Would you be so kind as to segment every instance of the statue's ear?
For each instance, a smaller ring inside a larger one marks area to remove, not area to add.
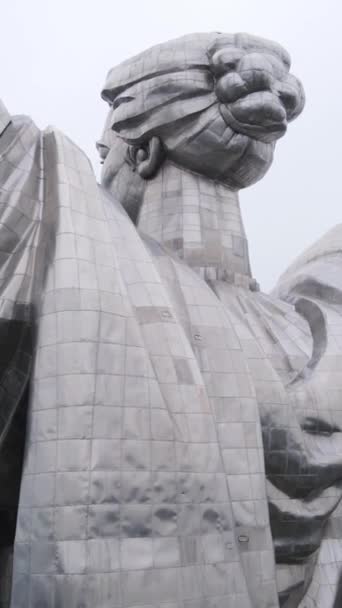
[[[161,142],[159,138],[154,135],[147,143],[135,145],[130,145],[128,148],[128,160],[133,167],[143,179],[149,179],[155,176],[163,161],[165,156],[164,150]]]

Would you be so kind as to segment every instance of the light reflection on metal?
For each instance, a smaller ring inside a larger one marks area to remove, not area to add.
[[[97,145],[103,162],[102,185],[98,185],[85,154],[54,128],[40,132],[29,118],[11,116],[0,104],[0,338],[2,342],[0,386],[0,605],[7,608],[67,608],[199,607],[256,608],[285,607],[336,608],[340,595],[341,564],[342,392],[341,380],[342,342],[341,227],[337,227],[291,266],[271,296],[260,293],[250,267],[247,241],[239,208],[238,190],[260,180],[271,164],[276,143],[305,105],[301,83],[289,73],[290,57],[279,45],[245,34],[194,34],[153,48],[111,70],[101,95],[110,105],[104,132]]]

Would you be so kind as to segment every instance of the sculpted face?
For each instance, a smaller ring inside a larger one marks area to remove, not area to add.
[[[110,107],[105,129],[98,147],[104,161],[102,182],[120,201],[128,211],[138,208],[147,179],[152,181],[164,161],[216,181],[234,190],[249,186],[261,178],[271,165],[276,142],[285,134],[289,122],[299,115],[304,105],[304,94],[301,84],[290,72],[290,59],[285,50],[275,43],[244,34],[231,35],[214,33],[188,36],[151,48],[110,71],[102,95]],[[263,404],[263,382],[260,382],[260,413],[264,437],[264,451],[270,519],[274,545],[281,605],[288,608],[298,606],[311,581],[330,516],[339,508],[342,513],[341,492],[342,467],[341,460],[340,378],[334,378],[335,362],[323,361],[325,352],[336,353],[336,345],[327,348],[325,332],[316,309],[305,312],[303,306],[298,315],[308,320],[307,347],[309,353],[312,345],[312,357],[305,370],[300,369],[296,381],[292,376],[294,355],[283,355],[284,368],[291,367],[291,382],[279,382],[281,392],[270,400],[268,393]],[[313,372],[322,357],[322,370],[315,376]],[[278,316],[279,328],[284,326],[283,310]],[[328,540],[334,533],[334,523],[328,531]],[[269,354],[275,349],[273,334]],[[296,341],[298,326],[292,324]],[[325,387],[332,389],[328,398]],[[267,319],[262,310],[260,320]],[[270,366],[270,378],[275,370]],[[279,340],[282,353],[284,344]]]
[[[305,102],[301,83],[289,73],[290,59],[285,50],[275,43],[244,34],[229,35],[213,33],[181,38],[152,48],[129,60],[110,71],[101,96],[111,105],[104,133],[98,147],[104,160],[103,185],[111,189],[112,183],[124,163],[130,163],[144,179],[153,177],[165,158],[179,166],[225,184],[235,190],[248,186],[260,179],[271,165],[276,141],[286,133],[288,123],[300,113]]]

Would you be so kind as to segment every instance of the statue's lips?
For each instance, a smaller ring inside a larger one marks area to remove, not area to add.
[[[277,564],[286,564],[290,565],[299,564],[307,562],[320,547],[323,535],[320,530],[320,535],[318,539],[316,537],[318,536],[317,532],[314,539],[310,538],[288,538],[287,541],[283,539],[279,540],[276,536],[274,539],[274,546],[276,561]]]
[[[265,142],[272,142],[284,135],[287,128],[287,119],[286,110],[276,95],[270,92],[255,92],[242,97],[233,103],[227,104],[220,104],[220,111],[226,123],[235,131]]]
[[[328,515],[324,517],[321,513],[319,517],[291,514],[283,511],[273,504],[269,502],[270,516],[276,563],[292,565],[309,563],[312,557],[320,548]]]
[[[339,481],[316,495],[310,500],[291,499],[291,501],[283,500],[284,495],[278,491],[268,478],[267,483],[268,501],[270,520],[275,552],[276,563],[292,565],[299,564],[312,564],[312,557],[320,548],[326,529],[326,525],[341,500],[342,482]]]

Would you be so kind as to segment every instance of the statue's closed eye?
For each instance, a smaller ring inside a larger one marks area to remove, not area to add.
[[[313,435],[319,435],[330,436],[337,432],[341,432],[341,429],[337,425],[332,425],[326,421],[319,418],[313,417],[308,417],[304,419],[300,427],[306,432]]]

